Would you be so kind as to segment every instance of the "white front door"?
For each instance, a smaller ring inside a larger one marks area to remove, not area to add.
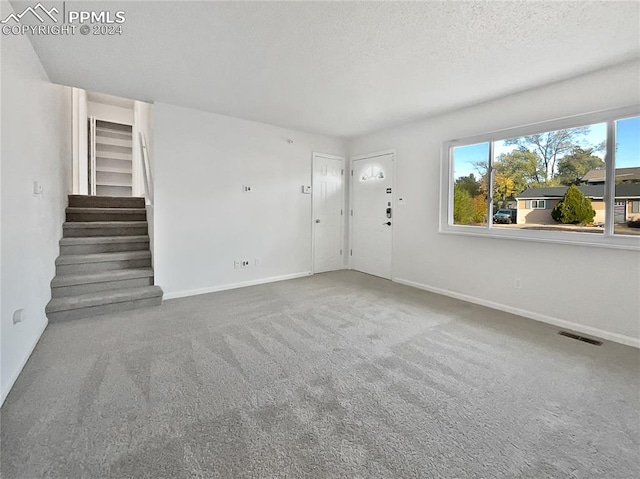
[[[356,270],[384,278],[391,279],[392,275],[392,257],[393,191],[392,193],[394,154],[386,154],[378,156],[353,160],[352,165],[352,230],[351,267]]]
[[[314,273],[344,269],[343,252],[344,235],[343,230],[344,218],[343,214],[344,204],[344,159],[332,156],[314,155],[313,162],[313,186],[312,193],[313,197],[314,263]]]

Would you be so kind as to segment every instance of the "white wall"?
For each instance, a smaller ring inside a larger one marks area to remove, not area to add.
[[[636,62],[612,68],[578,78],[356,139],[348,144],[351,156],[393,148],[397,150],[395,198],[404,197],[407,205],[396,207],[393,254],[395,279],[545,321],[630,344],[640,345],[640,256],[637,252],[578,246],[547,244],[501,239],[446,235],[438,233],[439,220],[441,148],[444,141],[561,117],[640,103],[640,65]],[[523,290],[514,290],[514,268],[522,279]]]
[[[166,298],[209,291],[270,280],[308,274],[311,268],[311,195],[301,193],[302,185],[311,185],[312,152],[318,152],[345,156],[345,144],[341,140],[284,129],[264,124],[163,104],[155,103],[154,108],[154,169],[155,215],[154,265],[157,283],[163,288]],[[234,269],[235,259],[252,261],[247,269]],[[252,193],[242,193],[243,184],[252,186]],[[255,258],[260,258],[260,265],[254,265]]]
[[[66,196],[71,187],[71,89],[50,84],[41,64],[26,36],[13,36],[3,35],[1,49],[2,74],[1,97],[1,278],[0,367],[1,401],[5,398],[47,324],[44,309],[50,298],[50,282],[55,272],[55,260],[58,255],[58,242],[62,234]],[[24,322],[13,325],[13,312],[21,308],[25,310]],[[43,194],[40,198],[33,195],[33,181],[39,181],[43,187]],[[2,19],[11,12],[8,2],[2,2]]]
[[[96,117],[97,119],[127,125],[133,125],[134,119],[134,112],[133,108],[125,108],[89,100],[87,104],[88,106],[87,115]]]

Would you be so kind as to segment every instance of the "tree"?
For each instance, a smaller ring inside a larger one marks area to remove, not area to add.
[[[563,198],[552,211],[551,215],[554,220],[566,224],[587,224],[592,223],[595,216],[595,212],[591,205],[591,200],[585,197],[577,186],[571,185],[567,190]]]
[[[538,156],[531,152],[514,149],[512,152],[500,154],[494,161],[494,169],[496,174],[494,177],[494,186],[498,175],[511,178],[513,182],[514,195],[518,195],[530,185],[540,182],[541,173],[538,169]]]
[[[576,146],[571,153],[558,160],[557,165],[558,172],[557,176],[562,184],[566,185],[575,184],[590,170],[598,168],[604,168],[605,164],[601,158],[593,154],[595,150],[594,148],[588,148],[584,149],[580,147]]]
[[[475,161],[471,163],[477,171],[479,175],[478,183],[479,183],[482,193],[486,193],[488,190],[488,161]]]
[[[589,127],[574,128],[531,135],[505,140],[504,145],[516,145],[521,152],[531,152],[537,155],[538,159],[538,167],[543,172],[545,180],[549,180],[553,177],[556,170],[556,162],[565,154],[571,152],[579,140],[589,133]]]
[[[476,179],[474,174],[471,173],[467,176],[463,176],[456,179],[455,184],[461,188],[469,193],[472,198],[480,194],[482,190],[480,182]]]
[[[487,203],[487,196],[484,194],[479,194],[473,198],[474,214],[474,222],[483,224],[486,223],[487,219],[488,206]]]
[[[471,196],[467,190],[462,188],[458,184],[454,184],[454,199],[453,218],[455,224],[470,224],[474,222],[475,210],[472,196]]]
[[[498,208],[504,207],[507,199],[515,196],[516,190],[514,185],[514,181],[512,177],[500,172],[496,172],[493,183],[494,199]]]

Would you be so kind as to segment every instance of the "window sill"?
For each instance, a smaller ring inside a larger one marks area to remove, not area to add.
[[[440,227],[439,233],[444,234],[479,237],[484,237],[494,239],[504,239],[520,241],[537,242],[578,246],[597,247],[602,248],[624,250],[640,251],[640,236],[617,235],[613,236],[607,236],[603,233],[583,233],[538,231],[506,230],[499,228],[486,228],[475,226],[459,226],[448,225]]]

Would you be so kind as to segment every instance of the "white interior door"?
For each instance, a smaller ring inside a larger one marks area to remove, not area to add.
[[[344,187],[344,159],[330,156],[314,155],[313,162],[313,187],[312,192],[313,198],[314,266],[314,273],[344,269],[343,252],[344,235],[343,231]]]
[[[392,190],[394,157],[393,153],[373,157],[354,160],[352,164],[352,232],[351,267],[356,270],[384,278],[391,279],[392,275],[392,252],[393,194]]]

